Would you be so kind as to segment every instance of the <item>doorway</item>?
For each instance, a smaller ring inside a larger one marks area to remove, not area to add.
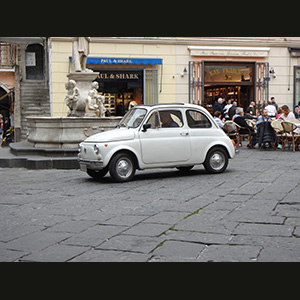
[[[219,98],[225,98],[226,101],[231,100],[231,102],[237,102],[237,107],[243,107],[245,112],[251,101],[253,101],[254,97],[254,88],[251,84],[250,86],[246,85],[238,85],[226,86],[222,85],[212,86],[208,85],[204,87],[204,105],[212,114],[213,105],[217,102]]]

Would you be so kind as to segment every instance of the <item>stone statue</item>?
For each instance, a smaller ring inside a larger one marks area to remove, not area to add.
[[[91,90],[88,92],[88,96],[85,101],[86,103],[86,110],[85,117],[99,117],[99,108],[96,102],[96,98],[93,90]]]
[[[85,111],[85,104],[81,99],[80,92],[76,85],[76,81],[70,79],[68,83],[66,83],[65,87],[68,92],[68,93],[65,99],[65,102],[69,109],[67,116],[70,117],[79,117],[84,115]]]
[[[96,100],[96,104],[98,105],[99,109],[99,117],[105,117],[106,109],[104,105],[105,101],[105,97],[98,94],[99,85],[100,84],[96,81],[92,83],[92,90],[94,94],[94,96]]]
[[[90,49],[89,44],[92,38],[88,37],[73,37],[73,72],[93,72],[93,71],[86,68],[87,59],[90,52]]]

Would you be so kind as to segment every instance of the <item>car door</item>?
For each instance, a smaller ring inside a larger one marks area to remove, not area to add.
[[[186,112],[187,124],[189,128],[190,137],[192,148],[192,160],[196,163],[202,163],[205,159],[207,154],[208,148],[209,150],[211,144],[216,140],[216,128],[209,119],[204,113],[197,110],[192,109],[188,109]]]
[[[178,163],[188,161],[191,156],[191,146],[190,142],[189,131],[183,121],[183,112],[179,109],[167,109],[163,110],[158,110],[153,112],[148,119],[145,124],[151,124],[151,127],[145,131],[140,130],[140,139],[142,159],[145,164],[162,164]]]

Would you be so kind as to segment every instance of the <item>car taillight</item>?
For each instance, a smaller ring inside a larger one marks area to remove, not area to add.
[[[231,140],[236,150],[236,143],[233,139]]]

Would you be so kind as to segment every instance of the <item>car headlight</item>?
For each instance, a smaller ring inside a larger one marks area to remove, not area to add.
[[[99,155],[100,153],[100,149],[99,149],[98,145],[94,145],[94,151],[96,155]]]

